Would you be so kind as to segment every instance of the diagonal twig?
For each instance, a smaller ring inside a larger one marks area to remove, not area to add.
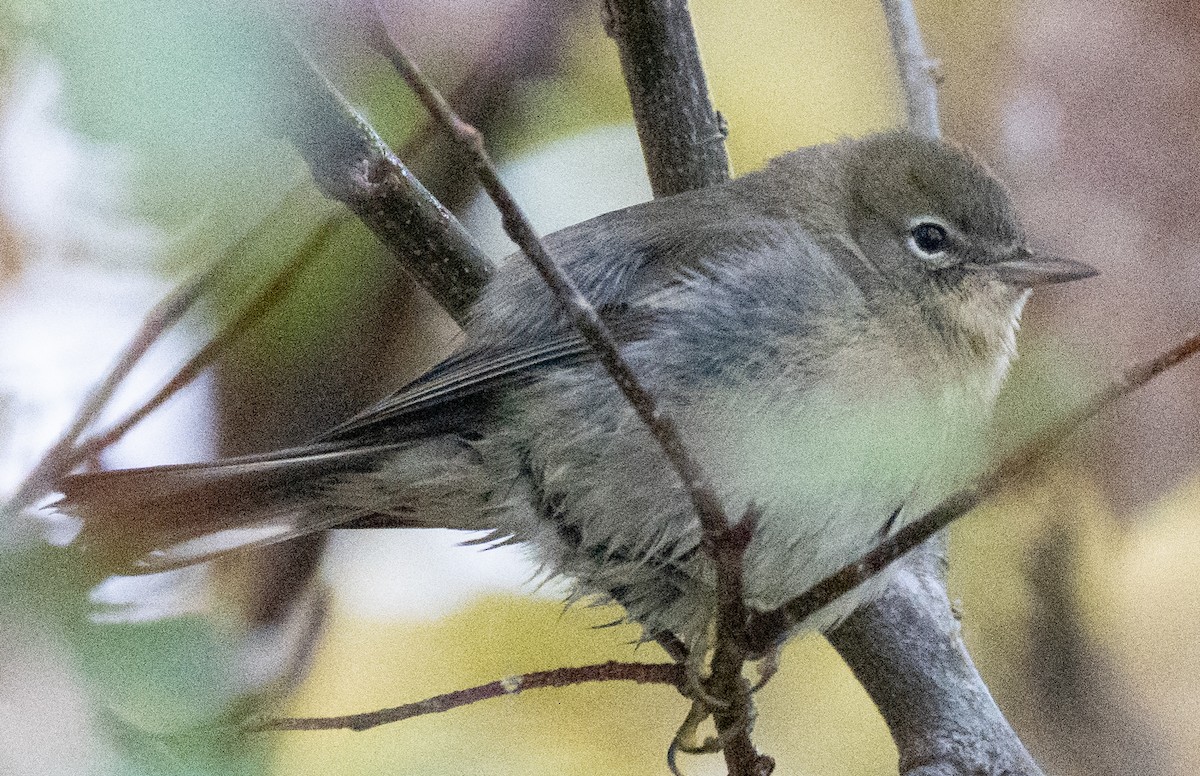
[[[1082,424],[1112,404],[1200,351],[1200,335],[1195,335],[1156,357],[1133,367],[1100,393],[1074,410],[1064,419],[1054,424],[968,487],[943,500],[937,507],[904,527],[861,558],[827,577],[804,593],[771,612],[752,615],[749,631],[751,648],[771,643],[772,636],[801,621],[877,574],[895,560],[916,547],[976,506],[983,500],[1028,474]]]
[[[631,681],[641,684],[668,684],[680,689],[685,683],[684,667],[677,663],[635,663],[611,661],[605,663],[579,667],[567,667],[509,677],[478,686],[454,691],[400,706],[369,712],[333,717],[276,718],[250,724],[245,728],[251,732],[282,731],[306,731],[347,729],[359,732],[383,725],[433,713],[439,713],[485,700],[518,694],[527,690],[564,687],[583,683],[613,681]]]
[[[109,371],[85,398],[68,427],[25,478],[3,509],[13,514],[19,513],[49,493],[58,479],[69,471],[79,459],[75,454],[76,441],[94,423],[124,380],[153,344],[191,308],[199,296],[211,281],[216,264],[174,289],[147,314],[138,330],[125,347]]]
[[[672,417],[662,410],[655,396],[642,383],[622,354],[610,331],[573,282],[552,259],[524,213],[500,179],[477,130],[462,121],[398,43],[390,39],[380,22],[373,42],[391,62],[423,104],[472,159],[481,184],[500,210],[506,232],[532,263],[663,451],[666,458],[679,477],[701,525],[701,545],[713,561],[716,577],[718,633],[722,636],[718,649],[720,674],[712,676],[709,691],[721,691],[738,725],[749,719],[748,700],[739,671],[746,658],[741,649],[742,639],[727,636],[740,634],[745,622],[742,594],[742,560],[756,516],[752,505],[736,524],[731,523],[711,482],[685,444]],[[751,776],[768,772],[774,761],[758,755],[742,729],[726,753],[733,776]]]
[[[54,487],[54,483],[82,461],[102,448],[85,442],[86,452],[79,449],[78,440],[98,418],[120,385],[153,344],[186,313],[209,286],[220,269],[240,259],[251,244],[261,236],[273,219],[268,216],[258,221],[227,250],[200,273],[171,290],[146,316],[109,371],[85,398],[68,427],[25,478],[3,509],[15,514],[28,507],[45,495]]]
[[[565,309],[580,332],[653,435],[670,463],[679,475],[702,524],[706,547],[731,528],[721,501],[699,464],[686,447],[673,419],[661,409],[655,396],[646,388],[621,354],[615,339],[594,308],[552,258],[521,208],[501,181],[477,131],[458,117],[398,44],[391,42],[384,52],[427,108],[475,161],[475,167],[485,189],[500,209],[506,231],[531,262]]]

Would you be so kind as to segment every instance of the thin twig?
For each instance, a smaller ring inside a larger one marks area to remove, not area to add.
[[[30,506],[49,492],[56,481],[69,471],[79,459],[74,454],[75,444],[84,431],[94,423],[120,385],[153,344],[190,309],[211,280],[218,262],[188,281],[175,288],[146,315],[141,325],[108,372],[86,397],[69,426],[26,477],[3,509],[11,514],[15,514]]]
[[[14,513],[27,507],[50,491],[54,483],[87,456],[79,454],[76,443],[81,435],[96,421],[116,390],[153,344],[186,313],[209,286],[219,270],[241,259],[250,245],[260,237],[271,220],[269,216],[258,221],[215,261],[197,275],[174,288],[146,315],[141,325],[108,372],[86,397],[69,426],[26,477],[12,498],[3,508]],[[294,188],[289,198],[297,193]]]
[[[931,511],[905,526],[864,556],[827,577],[804,593],[771,612],[753,614],[747,632],[749,650],[763,650],[781,633],[805,619],[880,572],[895,560],[921,544],[991,495],[1021,479],[1086,421],[1121,398],[1200,351],[1200,335],[1196,335],[1157,357],[1131,368],[1117,381],[1043,432],[1017,452],[1009,456],[970,486],[945,499]]]
[[[447,97],[463,118],[489,137],[495,137],[514,124],[514,110],[522,107],[521,93],[528,83],[549,80],[559,72],[569,49],[570,34],[582,21],[581,14],[595,4],[595,0],[516,0],[503,5],[506,22],[478,43],[480,51],[487,54],[473,59],[457,79],[458,84]],[[471,169],[432,120],[428,119],[418,125],[397,152],[440,201],[456,212],[466,206],[479,192],[479,182]]]
[[[81,462],[97,454],[111,444],[183,386],[174,379],[149,402],[108,432],[80,443],[79,438],[98,418],[118,387],[153,344],[191,308],[221,269],[239,262],[273,222],[272,215],[258,221],[203,271],[170,291],[145,317],[142,324],[103,379],[87,396],[67,429],[26,477],[4,509],[12,514],[28,507],[50,491],[55,483]],[[212,357],[221,351],[211,343],[205,349]],[[292,189],[284,203],[296,196],[298,189]]]
[[[911,0],[880,0],[882,5],[896,61],[898,74],[904,93],[908,127],[914,132],[932,138],[940,137],[940,120],[938,110],[937,63],[926,54],[915,13]]]
[[[168,380],[153,396],[108,430],[86,440],[77,447],[73,456],[75,464],[85,460],[112,445],[180,390],[189,384],[276,305],[290,290],[297,277],[326,246],[334,233],[349,217],[340,211],[325,218],[296,251],[295,256],[216,336],[211,339]]]
[[[387,37],[381,26],[376,43],[426,107],[473,159],[483,187],[499,208],[506,232],[532,263],[605,368],[650,431],[681,480],[701,525],[701,545],[715,563],[717,599],[726,604],[736,598],[738,607],[720,606],[717,613],[719,634],[741,633],[745,623],[742,599],[742,558],[753,526],[755,509],[752,505],[736,525],[731,523],[713,486],[684,443],[673,419],[661,409],[656,398],[640,381],[598,313],[548,253],[532,225],[501,180],[488,155],[479,132],[459,118],[399,44]],[[721,689],[737,693],[722,699],[739,709],[750,702],[742,699],[740,670],[745,658],[741,650],[742,638],[726,639],[720,675],[713,677]],[[733,776],[750,776],[764,772],[764,759],[758,757],[747,737],[739,737],[727,760],[733,757]]]
[[[370,712],[334,717],[298,718],[278,718],[255,723],[246,727],[250,732],[348,729],[359,732],[383,725],[433,713],[438,713],[485,700],[518,694],[527,690],[564,687],[588,682],[631,681],[641,684],[668,684],[680,689],[685,682],[684,667],[676,663],[661,663],[653,664],[610,661],[605,663],[579,667],[561,668],[509,677],[486,684],[447,693],[416,702]]]
[[[752,694],[742,672],[747,656],[745,648],[745,630],[750,614],[744,598],[743,560],[760,516],[758,508],[752,504],[734,530],[730,532],[713,548],[714,564],[718,569],[725,569],[727,579],[717,589],[716,636],[707,689],[715,698],[727,701],[727,708],[713,709],[713,718],[730,775],[763,776],[774,769],[774,760],[758,752],[750,737],[755,713]]]
[[[697,513],[704,533],[704,544],[708,548],[732,527],[718,495],[696,460],[685,445],[673,419],[660,408],[656,398],[641,382],[621,353],[615,339],[594,308],[552,258],[521,208],[501,181],[477,131],[459,118],[398,44],[390,41],[384,52],[425,106],[472,157],[483,186],[500,210],[506,231],[531,262],[570,316],[573,322],[659,444],[672,467],[676,470]]]

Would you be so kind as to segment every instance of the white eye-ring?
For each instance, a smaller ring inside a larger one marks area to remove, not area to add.
[[[909,249],[919,257],[928,260],[937,259],[943,256],[950,244],[950,232],[946,224],[938,219],[928,216],[915,219],[910,223],[909,235],[906,242]]]

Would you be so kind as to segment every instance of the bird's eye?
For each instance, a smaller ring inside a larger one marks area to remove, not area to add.
[[[910,231],[910,246],[920,253],[928,257],[933,257],[945,251],[948,246],[949,240],[947,229],[939,223],[928,221],[923,221],[914,225]]]

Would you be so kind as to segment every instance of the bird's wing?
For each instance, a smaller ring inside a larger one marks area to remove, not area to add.
[[[497,392],[528,382],[548,369],[575,366],[595,359],[589,346],[567,321],[541,279],[521,256],[513,255],[488,285],[467,347],[380,402],[323,434],[320,441],[395,439],[397,434],[411,437],[451,431],[470,433],[472,424]],[[550,252],[605,321],[619,344],[634,342],[650,333],[658,313],[650,301],[670,292],[690,276],[708,270],[722,259],[722,253],[711,249],[711,242],[736,243],[737,237],[728,228],[701,221],[663,235],[656,230],[667,217],[661,210],[673,209],[696,221],[697,215],[684,198],[657,201],[606,214],[546,237]],[[752,226],[743,238],[752,242],[760,238]]]
[[[543,369],[582,363],[590,358],[590,349],[578,335],[564,334],[511,350],[494,348],[469,348],[453,355],[420,377],[376,404],[322,434],[319,441],[336,443],[380,436],[422,436],[444,430],[466,431],[470,424],[467,417],[476,409],[471,400],[485,398],[497,390],[526,382]]]

